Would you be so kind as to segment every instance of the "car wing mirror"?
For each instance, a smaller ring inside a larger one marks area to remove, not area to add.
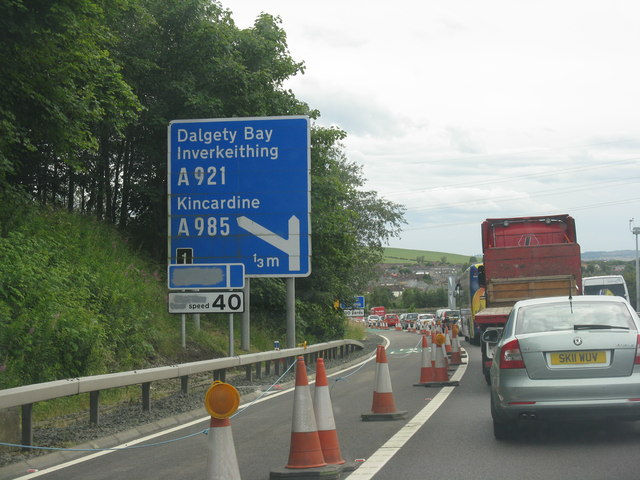
[[[482,334],[481,338],[483,342],[488,343],[497,343],[500,337],[501,331],[499,330],[494,329],[490,330],[487,330]]]

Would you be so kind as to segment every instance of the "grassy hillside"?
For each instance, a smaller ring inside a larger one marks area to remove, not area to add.
[[[114,227],[89,218],[57,210],[28,208],[20,212],[19,221],[10,223],[0,216],[3,233],[0,237],[0,372],[0,389],[35,383],[224,356],[228,350],[227,315],[202,315],[201,329],[196,331],[189,315],[187,325],[187,349],[182,349],[180,315],[169,315],[167,308],[167,294],[164,265],[155,265],[129,244]],[[272,339],[265,334],[264,343],[257,328],[252,330],[252,343],[261,349]]]
[[[440,252],[425,251],[394,248],[385,248],[383,260],[383,263],[405,263],[409,264],[435,262],[444,262],[452,264],[468,264],[470,257],[462,255]]]

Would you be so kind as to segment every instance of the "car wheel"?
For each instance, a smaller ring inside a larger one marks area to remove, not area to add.
[[[499,441],[506,440],[513,438],[513,431],[512,426],[505,422],[498,421],[495,419],[493,419],[493,426],[494,438]]]
[[[494,438],[499,441],[512,439],[514,435],[514,426],[508,422],[501,418],[496,409],[494,403],[493,396],[492,394],[491,401],[491,414],[493,422],[493,426]]]

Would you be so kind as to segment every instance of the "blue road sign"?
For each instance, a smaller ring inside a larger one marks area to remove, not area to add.
[[[350,304],[346,303],[342,303],[340,307],[344,310],[346,309],[350,310],[359,309],[364,309],[365,307],[365,297],[363,296],[357,296],[353,298],[353,302]]]
[[[244,264],[246,277],[301,277],[310,275],[310,148],[309,119],[305,116],[186,120],[173,120],[168,127],[168,263]]]
[[[168,288],[173,290],[208,289],[239,289],[244,288],[244,265],[240,264],[170,264],[168,267]]]

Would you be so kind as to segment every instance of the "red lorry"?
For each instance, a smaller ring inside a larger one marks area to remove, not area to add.
[[[577,242],[574,218],[566,214],[552,216],[486,219],[482,224],[483,263],[480,267],[479,282],[480,289],[484,288],[484,305],[473,316],[473,325],[482,333],[490,328],[499,329],[504,325],[513,306],[517,301],[532,298],[552,296],[569,296],[578,295],[582,293],[580,247]],[[494,345],[481,341],[482,370],[488,383]]]
[[[386,308],[383,306],[377,306],[379,307],[374,307],[370,308],[370,315],[377,315],[381,317],[382,320],[386,314]]]

